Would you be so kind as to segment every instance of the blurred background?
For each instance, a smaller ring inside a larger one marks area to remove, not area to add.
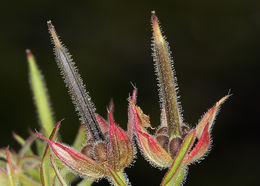
[[[25,49],[31,49],[45,78],[54,112],[56,121],[64,119],[60,131],[64,142],[71,144],[79,126],[79,121],[65,87],[54,59],[53,52],[47,29],[46,21],[51,20],[62,40],[70,50],[99,113],[106,118],[106,109],[111,97],[115,103],[115,118],[122,128],[126,129],[128,104],[127,99],[133,88],[131,81],[138,89],[138,104],[149,117],[153,126],[158,126],[160,113],[158,98],[157,85],[151,53],[151,25],[150,20],[151,10],[155,10],[173,53],[182,103],[185,122],[194,127],[203,114],[231,89],[232,96],[223,106],[218,116],[212,133],[214,141],[211,152],[200,164],[189,166],[189,173],[185,185],[257,185],[259,173],[259,137],[260,125],[258,117],[260,116],[259,78],[260,58],[259,50],[260,38],[260,1],[215,0],[211,1],[201,0],[193,1],[189,0],[153,1],[126,2],[122,1],[64,1],[29,0],[13,2],[7,1],[1,3],[0,11],[1,21],[0,41],[1,61],[0,76],[1,92],[0,96],[1,112],[0,147],[9,146],[14,149],[20,148],[11,135],[15,132],[27,138],[29,129],[39,129],[38,121],[28,80],[28,67],[25,53]],[[151,167],[138,152],[138,159],[131,168],[125,170],[128,175],[132,185],[159,185],[165,172]],[[101,180],[99,185],[108,185],[107,180]]]

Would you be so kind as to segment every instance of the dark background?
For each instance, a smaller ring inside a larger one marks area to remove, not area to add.
[[[1,20],[0,41],[1,61],[0,76],[1,92],[0,96],[1,112],[0,146],[4,147],[9,146],[18,150],[19,146],[12,137],[13,130],[25,138],[28,134],[28,129],[39,128],[28,80],[28,69],[25,52],[26,47],[31,49],[35,56],[45,78],[57,121],[65,118],[61,128],[61,134],[64,142],[71,144],[78,128],[79,122],[55,62],[47,28],[46,21],[51,19],[62,40],[67,46],[74,58],[99,113],[105,117],[108,103],[112,97],[115,103],[115,119],[125,130],[127,121],[127,97],[133,88],[130,82],[134,83],[138,88],[138,103],[150,117],[153,126],[157,126],[159,122],[159,108],[156,81],[151,53],[151,33],[150,14],[151,10],[155,10],[161,22],[164,32],[167,36],[174,57],[185,121],[194,127],[203,113],[231,89],[232,97],[224,104],[220,113],[217,118],[213,131],[214,142],[211,152],[200,164],[190,166],[186,185],[256,185],[259,181],[259,111],[259,78],[260,56],[259,52],[260,34],[260,1],[214,0],[186,0],[125,2],[121,1],[72,1],[68,2],[60,1],[2,1],[0,11]],[[132,168],[126,170],[132,185],[159,185],[165,172],[151,167],[138,152],[138,159]],[[106,180],[99,183],[108,184]]]

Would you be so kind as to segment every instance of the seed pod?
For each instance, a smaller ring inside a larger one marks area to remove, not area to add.
[[[156,136],[156,140],[160,145],[162,147],[167,151],[169,142],[169,137],[167,135],[163,134],[160,134]]]
[[[81,153],[92,159],[93,159],[93,144],[92,143],[88,143],[82,148]]]
[[[168,135],[168,128],[163,126],[163,127],[158,128],[157,132],[156,130],[156,135],[159,134],[163,134]]]
[[[107,161],[110,166],[113,170],[118,171],[122,170],[125,167],[132,161],[134,154],[134,150],[131,141],[125,132],[114,123],[114,121],[113,116],[111,112],[109,112],[109,119],[110,125],[108,141],[107,148]]]
[[[105,139],[97,120],[95,116],[95,109],[94,105],[91,101],[90,97],[86,91],[82,80],[68,51],[62,44],[50,20],[47,22],[54,46],[54,49],[57,63],[61,71],[65,81],[65,83],[69,90],[72,99],[76,109],[79,113],[82,123],[87,123],[88,130],[91,134],[95,141],[103,140],[104,141]]]
[[[170,54],[171,54],[168,43],[163,36],[160,28],[158,19],[154,12],[152,12],[152,20],[151,18],[153,33],[153,45],[152,43],[154,53],[153,55],[155,63],[155,68],[157,76],[160,93],[159,93],[162,108],[165,109],[165,113],[167,124],[169,131],[169,136],[174,137],[172,136],[178,135],[176,136],[181,136],[181,132],[180,128],[182,121],[182,117],[180,104],[178,101],[178,97],[177,93],[178,88],[177,83],[173,69],[173,61]]]
[[[184,137],[189,133],[190,129],[190,127],[184,124],[182,124],[181,129],[181,135],[184,140]]]
[[[174,137],[170,139],[169,146],[169,152],[172,158],[174,158],[179,149],[179,148],[182,143],[182,139],[179,137]]]
[[[94,145],[93,152],[95,159],[96,160],[102,162],[108,161],[107,160],[107,146],[106,148],[107,144],[105,142],[101,141],[99,142],[98,142]]]

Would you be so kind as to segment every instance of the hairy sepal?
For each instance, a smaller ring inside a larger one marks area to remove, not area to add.
[[[185,161],[186,166],[187,165],[201,158],[208,150],[210,146],[210,135],[208,131],[209,124],[207,124],[204,129],[203,133],[202,133],[201,137],[187,157]]]
[[[108,140],[107,149],[108,164],[116,171],[120,171],[124,168],[130,164],[133,159],[134,155],[134,151],[132,143],[127,134],[119,127],[114,123],[113,115],[112,114],[112,110],[110,110],[108,114],[109,116],[110,127]]]
[[[206,125],[209,124],[208,131],[210,132],[214,123],[214,121],[219,110],[220,110],[220,106],[228,99],[230,95],[227,95],[222,98],[204,115],[199,123],[196,128],[196,135],[199,140],[201,136]]]
[[[127,186],[127,184],[123,176],[123,173],[122,172],[118,172],[118,173],[114,170],[108,165],[106,165],[107,171],[108,169],[109,177],[114,185],[117,186]]]
[[[160,146],[154,138],[154,137],[149,134],[142,123],[142,121],[140,118],[139,114],[142,114],[139,112],[138,114],[138,110],[140,109],[136,109],[136,107],[133,102],[130,101],[131,108],[133,113],[134,113],[134,123],[137,140],[143,153],[147,158],[149,160],[154,164],[160,167],[165,168],[170,166],[173,160],[172,159],[168,153]]]
[[[42,157],[41,161],[40,174],[41,178],[41,182],[43,186],[50,186],[51,184],[51,180],[52,170],[48,169],[50,168],[50,152],[49,147],[50,146],[46,145],[45,150]],[[49,140],[53,140],[55,137],[58,131],[60,124],[60,122],[58,122],[54,128],[49,138]]]
[[[60,160],[68,167],[77,173],[83,176],[88,176],[94,178],[100,178],[104,176],[105,175],[105,171],[103,167],[95,162],[95,161],[91,159],[79,152],[72,148],[65,145],[61,143],[49,140],[38,133],[36,133],[37,135],[48,143],[52,151],[56,156],[59,160]]]

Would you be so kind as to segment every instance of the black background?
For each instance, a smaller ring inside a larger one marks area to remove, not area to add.
[[[126,129],[127,117],[127,98],[132,89],[131,81],[138,89],[138,103],[150,117],[153,126],[157,126],[159,122],[159,110],[157,85],[151,54],[151,32],[150,15],[151,10],[155,10],[158,16],[165,34],[173,52],[185,121],[194,127],[202,115],[231,88],[232,97],[224,104],[215,124],[212,135],[214,140],[211,152],[201,163],[189,167],[189,173],[185,185],[254,185],[258,184],[259,168],[259,102],[259,64],[260,22],[259,1],[215,0],[211,1],[203,0],[142,1],[138,2],[130,1],[72,1],[68,2],[62,1],[26,0],[28,1],[2,1],[0,8],[1,23],[0,38],[1,64],[0,73],[1,95],[0,93],[1,113],[0,145],[4,147],[9,146],[15,149],[20,148],[12,137],[12,130],[24,137],[28,136],[28,129],[39,129],[37,117],[28,80],[28,69],[25,52],[26,47],[31,49],[35,56],[45,78],[57,121],[65,118],[60,131],[64,142],[71,144],[78,128],[79,122],[55,62],[47,28],[46,21],[51,19],[62,40],[67,46],[74,58],[89,92],[100,114],[106,117],[106,109],[111,97],[115,103],[115,118],[122,128]],[[165,172],[151,167],[138,152],[138,159],[132,168],[125,169],[133,185],[159,185]],[[107,180],[99,182],[107,186]]]

